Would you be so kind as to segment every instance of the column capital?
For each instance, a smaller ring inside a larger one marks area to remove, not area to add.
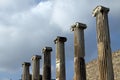
[[[74,31],[74,28],[85,29],[87,28],[86,24],[80,23],[81,22],[77,22],[71,26],[71,31]]]
[[[57,37],[54,41],[55,45],[56,43],[57,42],[66,42],[68,40],[66,39],[68,38],[64,37],[57,36]]]
[[[38,60],[42,58],[40,55],[36,55],[32,56],[31,60]]]
[[[108,13],[109,12],[109,8],[107,8],[103,6],[100,5],[98,6],[93,10],[92,15],[92,16],[97,17],[95,16],[99,13],[104,13],[102,12]]]
[[[24,64],[25,66],[29,66],[32,65],[28,62],[26,62],[22,63],[22,67]]]
[[[47,52],[51,52],[52,51],[52,47],[44,47],[42,50],[43,53]]]

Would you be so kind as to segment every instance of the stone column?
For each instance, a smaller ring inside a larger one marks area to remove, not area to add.
[[[44,59],[43,72],[43,76],[42,80],[51,80],[51,54],[52,48],[50,47],[46,47],[42,49],[42,51],[44,54]]]
[[[74,80],[86,80],[86,70],[84,56],[85,56],[85,52],[84,37],[84,28],[85,30],[87,26],[84,24],[77,22],[73,25],[72,26],[71,30],[74,31]]]
[[[30,74],[29,69],[30,63],[28,62],[24,62],[22,65],[23,69],[22,78],[22,80],[30,80]]]
[[[32,80],[40,80],[40,62],[41,56],[37,55],[36,55],[32,57]]]
[[[65,43],[67,39],[65,38],[67,37],[60,37],[58,36],[54,41],[56,45],[56,80],[66,80],[66,76],[65,67],[65,54],[64,41]]]
[[[96,17],[96,23],[97,27],[96,25],[97,31],[97,38],[98,44],[97,42],[98,52],[98,58],[99,72],[100,80],[114,80],[113,66],[112,61],[112,57],[110,43],[110,38],[109,29],[108,20],[108,16],[109,8],[108,8],[101,6],[97,6],[93,11],[93,16]]]

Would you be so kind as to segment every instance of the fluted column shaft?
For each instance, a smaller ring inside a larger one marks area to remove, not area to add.
[[[32,80],[40,80],[40,62],[41,56],[37,55],[36,55],[32,57]]]
[[[110,39],[109,29],[108,20],[108,16],[109,8],[106,8],[102,6],[97,6],[93,11],[93,16],[97,17],[96,18],[96,23],[97,27],[96,25],[97,31],[97,40],[98,44],[97,42],[98,52],[98,58],[99,72],[100,80],[114,80],[113,66],[112,61],[112,56],[111,52]]]
[[[30,80],[30,74],[29,69],[30,63],[26,62],[25,61],[22,65],[23,69],[22,78],[22,80]]]
[[[72,29],[71,27],[72,31],[74,31],[74,80],[86,80],[86,70],[84,56],[85,56],[85,52],[84,37],[84,30],[86,27],[86,25],[78,22],[77,21],[75,25],[72,25]]]
[[[60,37],[58,36],[54,41],[56,45],[56,80],[66,80],[66,76],[65,65],[65,52],[64,41],[65,43],[67,39],[65,38],[67,37]]]
[[[50,47],[46,47],[42,49],[42,51],[44,55],[44,60],[43,71],[43,75],[42,80],[51,80],[51,54],[52,48]]]

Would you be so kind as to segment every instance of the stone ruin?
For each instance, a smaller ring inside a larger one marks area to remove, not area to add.
[[[101,80],[99,78],[99,74],[98,63],[97,59],[95,59],[90,62],[86,64],[86,74],[87,80]],[[120,80],[120,50],[118,50],[112,53],[112,59],[114,74],[114,80]]]
[[[97,6],[93,11],[93,16],[96,17],[96,22],[97,38],[98,56],[97,62],[98,66],[98,71],[99,79],[97,78],[92,80],[114,80],[114,76],[112,60],[111,48],[110,41],[110,35],[109,31],[108,16],[109,8],[108,8],[101,6]],[[86,71],[85,58],[84,60],[85,54],[84,36],[84,29],[88,28],[87,27],[86,24],[81,23],[77,22],[75,24],[71,26],[71,29],[74,33],[74,75],[73,80],[88,80],[86,74],[87,73]],[[43,71],[43,75],[40,75],[40,61],[41,57],[40,55],[36,55],[32,57],[32,75],[31,75],[29,70],[30,64],[29,62],[24,62],[22,65],[23,69],[22,76],[22,80],[51,80],[51,54],[52,48],[50,47],[46,47],[42,49],[42,51],[44,55]],[[62,37],[58,36],[54,41],[54,42],[56,46],[56,80],[66,80],[65,59],[65,50],[64,46],[67,39],[66,37]]]

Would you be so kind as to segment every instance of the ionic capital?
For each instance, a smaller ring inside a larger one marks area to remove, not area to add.
[[[92,16],[97,17],[95,16],[99,13],[104,13],[102,12],[108,13],[109,12],[109,8],[107,8],[103,6],[100,5],[98,6],[93,10],[92,15]]]
[[[38,60],[42,58],[40,55],[34,55],[31,60]]]
[[[43,53],[50,52],[52,51],[52,47],[44,47],[42,50]]]
[[[57,36],[57,37],[54,41],[55,45],[57,41],[58,42],[63,42],[63,43],[67,41],[67,39],[68,38],[64,37]]]
[[[77,22],[71,26],[71,31],[74,31],[76,29],[74,28],[85,29],[87,28],[86,24],[81,23]]]
[[[32,65],[28,62],[25,62],[21,65],[23,66],[26,65],[24,66],[29,66]]]

